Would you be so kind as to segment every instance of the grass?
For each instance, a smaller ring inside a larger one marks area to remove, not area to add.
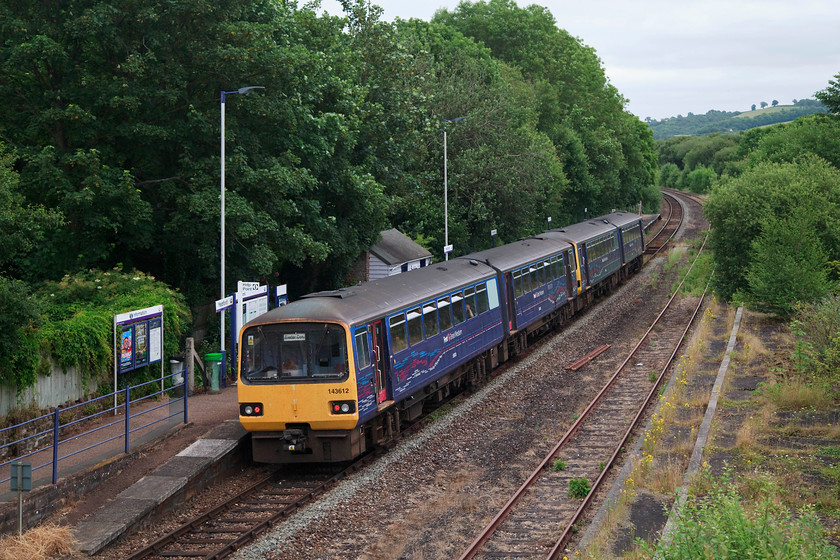
[[[828,410],[834,408],[834,401],[827,387],[818,383],[808,383],[803,380],[795,378],[789,378],[780,380],[763,388],[763,392],[778,409],[784,411],[789,411],[805,409],[820,410]]]
[[[712,477],[706,473],[702,485],[707,492],[696,494],[676,512],[674,532],[669,544],[659,544],[658,550],[644,542],[641,547],[662,560],[696,560],[724,558],[750,558],[756,560],[784,558],[811,559],[836,557],[836,553],[824,535],[813,509],[803,508],[793,514],[775,499],[780,490],[765,479],[757,478],[753,480],[755,501],[741,497],[729,475]]]
[[[75,540],[72,533],[71,528],[52,525],[46,525],[29,530],[20,536],[7,537],[0,540],[0,560],[44,560],[73,553],[75,545]]]

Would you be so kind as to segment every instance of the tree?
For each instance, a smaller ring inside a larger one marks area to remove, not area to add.
[[[826,254],[816,234],[812,216],[801,211],[796,211],[791,216],[778,217],[774,215],[768,216],[762,224],[760,233],[751,245],[753,257],[746,274],[751,301],[757,308],[783,316],[791,316],[795,310],[797,302],[811,302],[827,296],[829,289]]]
[[[789,224],[791,219],[810,216],[804,224],[811,228],[828,261],[840,260],[840,172],[822,159],[812,155],[807,155],[793,162],[760,162],[747,169],[740,176],[720,183],[712,190],[704,210],[711,224],[710,245],[714,251],[717,289],[726,300],[740,290],[749,294],[750,286],[748,276],[750,269],[763,278],[764,270],[771,271],[772,265],[765,263],[753,266],[759,254],[753,251],[752,243],[764,235],[763,248],[772,252],[771,242],[781,240],[770,236],[770,226],[776,224]],[[813,259],[809,252],[807,263]],[[788,250],[776,246],[777,251]]]
[[[774,99],[771,104],[772,104],[773,107],[776,107],[779,103],[779,101]]]
[[[636,117],[624,111],[626,101],[608,81],[595,51],[558,27],[555,19],[547,9],[536,5],[521,8],[512,0],[490,0],[486,2],[462,2],[454,12],[439,10],[433,19],[451,26],[489,48],[494,56],[519,69],[526,80],[534,84],[538,102],[539,119],[538,130],[548,136],[564,163],[564,171],[571,187],[566,201],[576,218],[582,218],[584,208],[608,210],[637,204],[642,199],[646,207],[655,205],[659,195],[653,187],[656,173],[652,139],[647,127]]]
[[[840,113],[840,72],[834,76],[834,79],[830,79],[828,87],[815,93],[815,97],[825,105],[831,113]]]
[[[214,4],[159,0],[129,1],[114,5],[93,0],[72,0],[56,12],[52,4],[4,3],[0,8],[0,25],[5,41],[0,47],[0,92],[6,101],[0,107],[4,133],[20,157],[20,190],[27,204],[39,204],[60,212],[66,222],[62,228],[45,232],[45,238],[22,263],[30,280],[94,267],[109,268],[118,263],[141,269],[183,289],[193,303],[217,291],[219,244],[219,92],[253,84],[267,86],[257,95],[230,97],[227,107],[227,277],[232,280],[265,278],[297,266],[307,270],[305,290],[317,283],[336,282],[342,268],[373,241],[385,222],[384,169],[400,170],[412,138],[397,134],[382,150],[366,152],[357,141],[384,129],[373,126],[389,103],[369,95],[377,83],[369,85],[357,70],[350,35],[342,34],[345,18],[319,17],[312,11],[269,0],[226,0]]]
[[[756,104],[752,104],[751,107],[751,111],[755,111],[756,109]]]
[[[761,108],[763,109],[767,107],[768,106],[767,102],[763,101],[760,104]]]

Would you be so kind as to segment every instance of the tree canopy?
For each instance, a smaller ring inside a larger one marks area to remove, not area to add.
[[[594,210],[656,203],[652,140],[646,126],[623,110],[624,100],[606,78],[595,52],[562,30],[544,7],[519,8],[511,1],[464,3],[452,12],[441,11],[432,22],[382,22],[380,9],[366,1],[344,2],[344,16],[318,15],[307,5],[266,0],[224,0],[220,3],[137,0],[116,4],[95,0],[74,0],[61,4],[6,3],[0,9],[0,66],[7,78],[1,82],[0,133],[14,155],[19,207],[37,209],[53,219],[36,220],[43,241],[17,252],[15,277],[31,282],[58,279],[69,272],[120,265],[143,270],[181,289],[193,303],[217,293],[219,248],[220,92],[255,84],[265,87],[247,96],[226,96],[226,255],[229,280],[283,278],[295,293],[340,285],[353,260],[388,226],[400,227],[438,253],[443,243],[442,127],[449,132],[450,225],[457,253],[487,246],[492,227],[508,240],[538,231],[549,214],[558,222],[580,218],[584,206]],[[470,116],[458,124],[444,122],[457,116]]]

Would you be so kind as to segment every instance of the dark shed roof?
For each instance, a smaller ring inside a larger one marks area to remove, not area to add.
[[[370,252],[387,264],[392,266],[423,258],[432,257],[431,253],[395,228],[381,232],[380,240],[370,248]]]

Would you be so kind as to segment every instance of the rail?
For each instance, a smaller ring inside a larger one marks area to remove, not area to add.
[[[20,432],[31,434],[0,445],[0,453],[17,453],[14,457],[0,463],[0,485],[10,482],[11,463],[30,459],[39,463],[32,466],[33,473],[51,467],[51,484],[57,484],[60,462],[116,440],[124,439],[123,452],[130,453],[132,435],[177,416],[183,415],[183,422],[188,423],[188,409],[185,371],[170,374],[162,379],[182,379],[181,383],[131,400],[131,394],[153,384],[163,384],[159,379],[132,386],[67,407],[57,407],[55,411],[15,425],[0,429],[0,443]],[[121,398],[122,402],[78,419],[62,424],[61,417],[89,407],[99,408],[99,402],[116,402]],[[102,422],[103,418],[107,421],[81,433],[72,432],[90,421]],[[153,403],[153,400],[167,393],[171,397],[165,402]],[[13,450],[34,445],[34,449],[19,454]],[[115,416],[122,414],[122,418],[111,421],[106,420],[108,414]],[[141,418],[142,425],[133,425]],[[183,406],[178,405],[183,400]]]
[[[496,533],[501,531],[502,524],[508,519],[521,500],[546,474],[549,464],[582,428],[585,423],[598,424],[593,422],[592,413],[621,376],[633,357],[645,345],[660,346],[661,340],[652,345],[648,341],[656,326],[661,324],[665,315],[677,298],[680,288],[693,267],[693,262],[681,283],[652,325],[606,384],[537,467],[476,538],[459,559],[468,560],[480,554],[487,557],[502,557],[512,552],[502,544],[491,551],[487,546]],[[547,556],[548,560],[555,560],[562,557],[561,551],[570,538],[572,532],[614,463],[653,397],[678,352],[680,345],[697,316],[705,297],[704,291],[678,335],[673,337],[675,345],[665,344],[657,352],[671,347],[655,383],[639,405],[629,425],[611,446],[612,450],[609,460],[603,463],[596,480],[584,499],[574,510],[570,517],[561,522],[564,527],[559,538],[540,533],[538,537],[539,543],[551,539],[555,544]],[[522,526],[515,524],[504,531],[505,535],[514,535],[519,542],[537,539]],[[549,509],[547,504],[541,503],[540,515],[547,516],[557,520],[564,515],[566,505],[561,505],[554,509]],[[552,480],[545,484],[548,493],[556,497],[556,481]],[[608,408],[603,415],[614,423],[615,414]],[[630,401],[626,393],[621,391],[620,401]],[[629,387],[641,387],[640,383],[630,381]],[[698,253],[698,258],[705,245],[705,240]],[[533,495],[534,500],[540,499]]]

